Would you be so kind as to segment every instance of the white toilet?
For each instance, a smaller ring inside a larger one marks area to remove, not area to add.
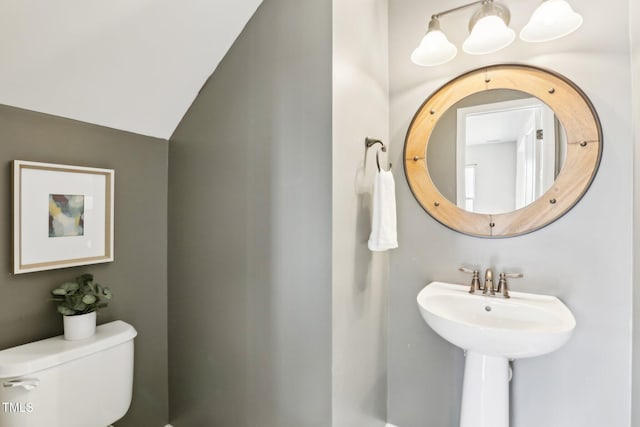
[[[129,408],[132,396],[134,339],[138,332],[130,325],[120,320],[97,326],[95,336],[79,341],[66,341],[60,336],[39,341],[0,351],[0,427],[106,427],[123,417]]]

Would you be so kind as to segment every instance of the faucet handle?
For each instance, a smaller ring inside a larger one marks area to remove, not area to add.
[[[472,278],[469,293],[473,294],[477,290],[481,290],[481,286],[479,278],[479,271],[474,269],[470,269],[463,267],[459,267],[459,271],[473,275]]]
[[[501,293],[504,298],[510,298],[507,278],[522,278],[524,274],[518,273],[500,273],[499,277],[499,281],[497,291],[500,295]]]

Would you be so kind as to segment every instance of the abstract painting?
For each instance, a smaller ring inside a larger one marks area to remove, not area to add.
[[[68,267],[110,262],[114,261],[114,193],[115,171],[110,169],[15,160],[12,164],[13,192],[13,273],[18,274]]]
[[[49,237],[59,237],[80,236],[84,235],[84,195],[71,195],[49,194]]]

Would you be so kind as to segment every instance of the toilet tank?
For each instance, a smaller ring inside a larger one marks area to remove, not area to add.
[[[130,325],[120,320],[97,326],[95,336],[79,341],[67,341],[61,336],[43,340],[0,351],[0,427],[106,427],[124,416],[131,402],[133,379],[133,340],[138,332]]]

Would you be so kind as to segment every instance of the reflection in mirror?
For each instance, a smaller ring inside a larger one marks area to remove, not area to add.
[[[505,89],[497,89],[476,93],[460,100],[447,111],[438,121],[429,140],[426,156],[428,171],[439,192],[450,201],[466,211],[487,214],[496,214],[510,212],[524,207],[533,202],[550,188],[562,167],[566,154],[566,136],[563,128],[551,109],[539,99],[521,91]]]

